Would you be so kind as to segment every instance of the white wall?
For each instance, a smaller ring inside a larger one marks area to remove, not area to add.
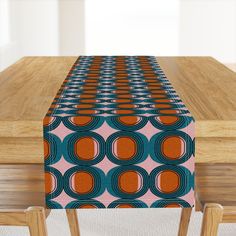
[[[5,46],[0,48],[1,64],[2,68],[13,62],[23,56],[48,55],[58,55],[58,17],[57,0],[8,0],[9,30],[9,42]]]
[[[0,8],[3,2],[8,2],[8,11],[0,11],[0,19],[7,18],[3,15],[9,14],[9,37],[5,37],[4,28],[5,23],[1,20],[0,25],[0,71],[20,58],[29,55],[35,56],[48,55],[56,56],[61,55],[100,54],[132,54],[169,55],[209,55],[215,57],[223,63],[236,63],[236,0],[0,0]]]
[[[57,0],[18,0],[11,0],[10,3],[12,10],[12,15],[11,19],[12,21],[10,25],[14,27],[11,31],[14,40],[18,41],[20,47],[20,51],[26,55],[53,55],[57,53],[58,47],[58,11]]]
[[[231,63],[236,62],[236,0],[145,0],[121,0],[117,1],[103,0],[86,0],[86,52],[89,54],[134,54],[169,55],[185,55],[212,56],[225,63]]]
[[[109,55],[114,54],[118,55],[125,54],[131,54],[170,55],[178,55],[178,46],[179,10],[179,0],[128,0],[118,0],[114,1],[108,0],[86,0],[86,53],[91,54],[105,54]]]
[[[8,0],[0,0],[0,27],[1,31],[0,38],[0,47],[4,46],[9,40],[9,25],[8,8]]]
[[[84,54],[84,0],[0,0],[8,2],[8,10],[7,14],[9,19],[9,41],[3,45],[0,44],[0,71],[2,70],[23,56],[47,56],[70,55],[75,55]],[[5,31],[0,23],[0,36],[3,35],[2,31]]]
[[[236,0],[180,0],[180,25],[179,34],[180,38],[179,43],[179,55],[210,55],[223,62],[228,63],[236,63]]]
[[[84,20],[85,16],[85,0],[58,0],[58,10],[59,8],[58,14],[59,38],[58,36],[59,46],[58,51],[59,55],[81,55],[85,54],[85,24]]]

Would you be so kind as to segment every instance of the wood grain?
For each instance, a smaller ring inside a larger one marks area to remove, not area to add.
[[[45,211],[43,207],[30,207],[25,210],[23,209],[8,209],[0,210],[0,225],[15,226],[27,226],[29,227],[30,235],[33,236],[47,236],[46,220],[46,216]]]
[[[192,209],[193,208],[183,208],[181,212],[180,224],[179,225],[178,236],[187,236],[188,228],[190,220]]]
[[[213,203],[209,203],[211,204],[206,204],[205,208],[204,206],[204,211],[203,215],[201,232],[201,236],[217,236],[218,227],[222,220],[223,214],[223,208],[221,205]]]
[[[43,152],[43,139],[38,137],[18,138],[0,138],[0,164],[8,164],[13,163],[18,164],[35,163],[42,164],[44,163]],[[195,163],[236,163],[235,146],[236,148],[236,138],[202,138],[198,137],[200,138],[196,138],[196,146]]]
[[[227,164],[219,163],[221,164],[201,163],[197,163],[196,166],[196,177],[195,181],[196,185],[196,193],[198,194],[198,198],[201,202],[201,204],[203,207],[205,203],[217,203],[223,206],[236,206],[236,163]]]
[[[46,113],[53,99],[77,57],[27,57],[22,59],[12,66],[0,73],[0,79],[1,83],[0,92],[0,136],[5,137],[42,137],[42,120]]]
[[[226,206],[228,207],[224,207],[223,213],[223,217],[222,222],[225,223],[236,223],[236,206]]]
[[[206,212],[207,220],[204,220],[202,235],[208,235],[212,236],[216,232],[218,227],[215,223],[217,224],[221,222],[236,222],[236,164],[210,164],[202,163],[200,164],[196,164],[196,191],[203,207],[207,203],[208,207]],[[19,209],[17,210],[0,210],[0,224],[6,224],[10,218],[11,225],[14,224],[26,225],[26,221],[22,214],[23,214],[24,210],[18,210],[21,209],[25,209],[33,205],[45,207],[44,198],[44,184],[43,165],[35,164],[28,164],[26,165],[0,165],[0,209]],[[186,231],[190,213],[190,209],[182,218],[184,220],[182,227],[180,227],[183,236]],[[223,215],[219,214],[218,210],[210,207],[217,204],[209,205],[208,203],[215,203],[223,205]],[[36,182],[40,182],[38,186],[35,185]],[[9,213],[8,217],[6,219],[6,213]],[[67,219],[70,221],[70,215]],[[75,211],[71,214],[74,216]],[[8,186],[4,184],[8,182]],[[209,219],[213,219],[213,221],[209,221]],[[214,217],[219,216],[218,219]],[[75,226],[73,225],[73,230]]]
[[[26,210],[26,214],[27,224],[29,228],[30,234],[30,236],[48,236],[46,224],[46,219],[44,207],[31,207]]]
[[[163,70],[183,101],[190,111],[196,121],[196,137],[236,137],[236,73],[226,67],[210,57],[158,57],[158,61]]]
[[[223,137],[221,138],[228,137],[236,137],[236,130],[235,121],[233,120],[226,120],[222,121],[222,120],[217,119],[215,120],[199,120],[195,125],[195,136],[198,137]]]
[[[196,120],[196,136],[203,137],[236,137],[236,97],[235,93],[236,87],[236,74],[232,71],[212,58],[208,57],[158,57],[157,59],[165,73],[188,108]],[[66,76],[77,57],[26,57],[21,60],[4,71],[0,73],[0,79],[1,83],[0,92],[0,136],[5,137],[42,137],[42,120],[62,82]]]
[[[201,234],[203,236],[217,236],[218,227],[220,223],[236,223],[236,164],[223,164],[198,163],[196,166],[195,190],[196,200],[195,211],[203,211],[203,216]],[[180,229],[184,229],[184,233],[188,228],[184,227],[190,218],[189,214],[185,212],[185,209],[182,209],[182,215],[180,225]]]
[[[26,209],[31,206],[45,206],[44,193],[44,174],[43,165],[32,164],[24,165],[0,165],[0,209]]]
[[[42,163],[44,162],[43,145],[43,139],[38,137],[16,138],[12,138],[6,137],[8,138],[0,138],[0,163],[18,163],[16,164],[25,163]]]
[[[235,152],[236,142],[236,138],[202,138],[198,137],[200,138],[196,138],[196,143],[195,162],[198,163],[236,163],[236,156]]]
[[[0,165],[0,208],[26,208],[33,205],[38,206],[45,206],[44,197],[44,178],[43,165],[37,164],[27,164],[25,165]],[[211,203],[212,202],[216,202],[225,206],[236,206],[236,164],[211,164],[200,163],[196,165],[196,191],[199,195],[200,198],[203,206],[205,202]],[[25,189],[31,189],[31,191],[25,191]],[[5,183],[9,183],[7,187]]]
[[[25,57],[4,71],[0,73],[0,151],[0,163],[43,163],[42,128],[42,121],[54,97],[77,57]],[[208,57],[158,57],[157,59],[160,65],[178,93],[196,120],[196,162],[210,162],[225,163],[236,162],[234,152],[236,133],[236,74],[232,71],[212,58]]]
[[[19,209],[21,210],[13,209],[3,209],[5,210],[0,210],[0,225],[5,225],[10,226],[15,225],[22,226],[26,226],[27,224],[26,216],[25,211],[26,210]]]
[[[67,218],[70,230],[71,236],[80,236],[80,231],[78,221],[77,213],[76,209],[66,209]]]

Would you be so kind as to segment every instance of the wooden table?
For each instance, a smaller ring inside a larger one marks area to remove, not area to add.
[[[0,163],[43,163],[42,126],[42,121],[55,95],[66,76],[69,70],[75,61],[77,57],[27,57],[22,59],[4,71],[0,73],[0,82],[1,80],[0,92]],[[235,148],[236,144],[236,74],[232,71],[212,58],[208,57],[158,57],[157,59],[168,78],[196,120],[196,162],[229,163],[236,162]]]
[[[0,160],[0,164],[6,164],[0,166],[0,176],[7,172],[10,178],[20,178],[23,170],[26,175],[27,183],[19,181],[11,182],[13,185],[6,184],[6,179],[0,180],[0,186],[2,193],[0,197],[0,208],[22,208],[32,205],[42,205],[44,196],[42,175],[40,175],[43,162],[43,144],[42,121],[56,93],[77,57],[28,57],[22,59],[4,71],[0,73]],[[236,142],[236,74],[212,58],[208,57],[157,57],[158,61],[168,78],[196,121],[196,158],[197,166],[196,170],[197,182],[196,192],[198,193],[202,206],[207,202],[215,202],[227,207],[236,206],[235,172],[236,168],[236,158],[235,152]],[[186,226],[189,219],[189,212],[182,214],[183,223],[181,236],[186,233]],[[220,209],[206,211],[205,216],[210,217],[213,211],[219,216]],[[214,235],[216,227],[210,227],[211,233],[201,235]],[[228,216],[232,219],[230,210]],[[213,165],[209,163],[220,163]]]

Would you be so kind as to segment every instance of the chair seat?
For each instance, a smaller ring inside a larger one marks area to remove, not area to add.
[[[215,203],[219,204],[223,206],[230,206],[228,207],[236,206],[236,163],[228,164],[220,163],[214,164],[206,163],[208,164],[198,163],[196,165],[196,181],[195,181],[197,197],[203,207],[207,203]]]
[[[0,188],[1,192],[0,197],[0,209],[26,209],[31,206],[45,206],[44,193],[44,176],[43,165],[34,164],[16,165],[13,164],[9,165],[0,165]]]

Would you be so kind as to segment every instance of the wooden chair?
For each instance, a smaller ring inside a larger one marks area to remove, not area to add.
[[[203,212],[202,224],[201,229],[201,236],[217,236],[218,228],[220,223],[236,223],[236,164],[198,164],[196,167],[196,199],[195,210]],[[182,210],[180,223],[178,236],[186,236],[187,234],[192,208],[183,208]]]
[[[0,225],[17,226],[27,226],[29,227],[30,235],[33,236],[37,236],[35,235],[42,236],[46,236],[47,234],[46,221],[46,215],[45,211],[43,207],[29,207],[29,208],[25,210],[17,209],[0,210]]]
[[[50,210],[46,209],[43,207],[30,207],[25,210],[21,209],[16,209],[0,210],[0,225],[15,226],[27,226],[29,227],[29,231],[31,236],[47,236],[46,217],[50,214]],[[80,235],[76,210],[71,209],[67,209],[69,210],[66,210],[71,236],[78,236]]]
[[[46,218],[50,213],[50,209],[45,209],[44,196],[44,176],[43,165],[32,164],[18,165],[0,165],[0,225],[17,226],[29,226],[29,231],[31,236],[47,236]],[[71,236],[80,236],[77,214],[75,209],[67,209],[66,212],[67,217],[71,234]]]

